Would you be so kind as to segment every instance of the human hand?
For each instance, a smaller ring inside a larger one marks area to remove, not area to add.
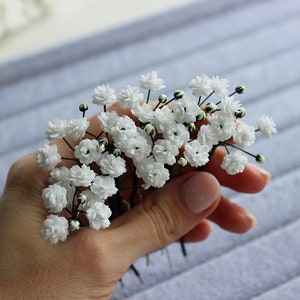
[[[149,193],[142,202],[129,212],[113,221],[109,228],[101,231],[85,228],[71,234],[65,242],[52,245],[40,237],[39,229],[47,213],[43,207],[40,195],[47,183],[48,175],[40,170],[36,164],[34,152],[15,162],[9,173],[5,190],[0,203],[0,296],[7,299],[109,299],[121,277],[135,260],[148,253],[164,247],[183,236],[187,242],[201,241],[208,236],[211,230],[209,219],[226,229],[235,232],[245,232],[254,225],[254,219],[245,209],[231,202],[221,195],[219,182],[240,192],[254,193],[260,191],[267,183],[269,178],[266,172],[251,165],[247,166],[244,173],[232,177],[223,172],[217,161],[222,159],[223,151],[217,151],[213,161],[205,169],[214,175],[204,172],[194,172],[185,174],[169,183],[162,188]]]
[[[130,266],[141,256],[164,247],[184,236],[185,242],[198,242],[204,240],[212,230],[211,220],[226,230],[238,233],[246,232],[255,225],[255,218],[244,208],[231,202],[220,193],[220,184],[240,192],[251,193],[259,192],[268,182],[270,178],[266,171],[249,164],[242,173],[232,176],[219,167],[225,152],[217,149],[210,163],[206,165],[202,172],[189,171],[176,178],[160,189],[146,193],[143,201],[131,210],[113,221],[108,229],[97,231],[90,228],[83,228],[71,234],[65,242],[52,245],[40,237],[40,228],[47,214],[41,200],[41,192],[48,184],[48,174],[39,168],[35,160],[35,153],[31,153],[20,159],[13,165],[8,175],[7,183],[0,204],[0,296],[9,299],[109,299],[119,280]],[[59,141],[60,152],[67,152],[68,148]],[[97,123],[94,117],[91,123],[92,130]]]

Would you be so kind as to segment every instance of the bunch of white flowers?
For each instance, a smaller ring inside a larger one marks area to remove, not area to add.
[[[177,90],[170,99],[164,94],[159,94],[156,102],[150,101],[150,92],[159,90],[165,87],[163,80],[158,78],[156,70],[146,75],[142,75],[139,81],[139,87],[147,91],[146,101],[138,87],[126,86],[118,94],[108,85],[96,86],[92,98],[92,103],[104,107],[97,117],[99,124],[99,132],[88,132],[89,120],[84,116],[89,107],[85,103],[79,106],[82,116],[68,121],[57,119],[49,122],[46,134],[49,141],[63,139],[72,152],[72,157],[61,157],[55,144],[42,146],[37,152],[37,162],[42,169],[49,172],[49,186],[42,191],[43,204],[50,214],[44,222],[41,232],[43,237],[53,243],[65,240],[70,231],[78,230],[87,225],[97,230],[107,228],[110,224],[110,220],[132,208],[142,197],[141,189],[158,188],[163,187],[172,177],[172,169],[176,164],[183,168],[187,165],[199,169],[209,162],[215,149],[220,146],[225,147],[227,154],[224,158],[221,167],[232,175],[242,172],[248,161],[248,156],[252,156],[260,163],[265,161],[263,154],[253,155],[244,149],[254,144],[256,132],[260,131],[268,137],[277,132],[273,119],[265,115],[258,117],[256,129],[237,120],[245,116],[246,110],[233,96],[244,92],[244,86],[237,86],[232,94],[228,94],[228,81],[217,77],[197,76],[188,84],[192,94],[188,97],[183,91]],[[120,105],[118,111],[107,110],[107,106],[116,102]],[[70,169],[63,165],[64,160],[72,161]],[[216,101],[212,100],[216,95]]]

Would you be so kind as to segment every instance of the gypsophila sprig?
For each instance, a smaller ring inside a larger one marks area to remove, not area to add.
[[[239,120],[246,115],[246,110],[236,98],[244,92],[244,86],[238,85],[230,94],[228,80],[216,76],[210,77],[204,74],[191,80],[186,91],[176,90],[170,95],[156,94],[151,101],[151,91],[158,91],[165,87],[164,81],[158,77],[156,70],[140,76],[137,87],[127,85],[117,93],[107,84],[98,85],[91,94],[91,102],[103,108],[97,115],[98,129],[93,125],[94,132],[89,131],[90,122],[85,115],[89,105],[83,103],[79,105],[80,117],[66,121],[57,118],[49,122],[45,135],[52,144],[41,147],[37,152],[36,159],[39,166],[49,173],[49,184],[42,192],[42,202],[49,214],[42,226],[41,235],[52,244],[65,240],[70,233],[88,225],[95,230],[106,229],[110,224],[111,220],[131,209],[139,202],[143,200],[142,190],[160,188],[175,177],[173,170],[189,166],[200,171],[210,160],[214,159],[213,153],[220,146],[228,151],[220,165],[228,174],[234,175],[243,171],[248,162],[249,157],[261,164],[265,161],[264,154],[252,154],[245,149],[254,145],[258,131],[269,138],[277,131],[273,119],[265,114],[258,117],[256,126],[248,125]],[[70,156],[62,158],[54,141],[61,139],[64,141],[69,149]],[[118,101],[119,106],[114,110],[106,107]],[[139,87],[148,93],[145,99]]]

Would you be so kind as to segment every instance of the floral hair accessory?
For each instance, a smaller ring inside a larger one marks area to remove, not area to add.
[[[63,157],[59,154],[56,144],[46,145],[37,150],[36,160],[39,166],[44,170],[49,172],[49,186],[42,191],[42,201],[49,214],[42,226],[41,235],[52,244],[66,240],[68,234],[85,226],[98,230],[107,228],[112,220],[130,209],[143,199],[143,190],[162,187],[175,176],[172,171],[174,166],[182,168],[189,166],[201,170],[213,157],[214,151],[219,147],[224,147],[227,152],[220,166],[232,175],[242,172],[248,161],[248,157],[252,157],[259,163],[265,162],[265,157],[261,154],[253,154],[244,149],[252,146],[255,142],[257,131],[269,138],[277,132],[272,118],[266,115],[258,117],[256,127],[238,121],[245,116],[246,110],[234,96],[244,93],[244,86],[237,86],[231,94],[228,93],[228,80],[217,77],[198,76],[190,81],[189,86],[192,95],[187,96],[183,90],[176,90],[170,99],[164,94],[159,94],[156,101],[150,101],[151,91],[158,91],[165,87],[163,80],[159,78],[155,70],[139,78],[139,88],[127,85],[117,94],[108,84],[95,87],[91,102],[104,108],[97,116],[99,127],[97,132],[89,132],[90,123],[85,115],[89,105],[83,103],[78,107],[83,116],[68,121],[56,118],[48,123],[46,135],[49,141],[63,140],[71,151],[70,157]],[[115,103],[119,105],[118,111],[108,110],[107,106]],[[140,88],[148,91],[145,98]],[[67,160],[69,168],[62,163]]]

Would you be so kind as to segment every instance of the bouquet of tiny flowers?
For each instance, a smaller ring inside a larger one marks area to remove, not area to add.
[[[139,78],[139,87],[127,85],[118,93],[107,84],[95,87],[92,97],[92,103],[102,107],[97,117],[99,125],[97,132],[89,132],[90,121],[86,118],[87,104],[81,104],[79,108],[82,114],[79,118],[68,120],[56,119],[49,121],[46,136],[49,141],[63,140],[71,151],[70,157],[61,157],[56,143],[47,144],[38,150],[36,158],[37,162],[42,169],[49,172],[49,185],[42,192],[42,201],[49,214],[42,226],[41,235],[52,244],[65,240],[70,232],[77,230],[86,225],[96,230],[107,228],[112,220],[134,207],[139,201],[143,201],[143,190],[148,189],[161,188],[175,176],[172,171],[175,167],[185,168],[187,166],[200,169],[208,163],[217,147],[224,147],[227,152],[220,167],[233,175],[243,171],[249,157],[253,157],[257,162],[262,163],[265,159],[262,154],[252,154],[244,149],[254,144],[257,131],[270,138],[276,131],[273,119],[266,115],[258,116],[256,127],[238,121],[246,115],[246,109],[233,97],[244,92],[244,86],[237,86],[232,93],[228,93],[228,80],[217,77],[198,76],[190,81],[189,86],[191,96],[187,96],[182,90],[176,90],[170,99],[164,94],[159,94],[155,101],[150,101],[151,91],[160,90],[165,87],[163,80],[158,77],[155,70]],[[108,110],[107,106],[116,102],[118,105]],[[147,91],[146,97],[140,92],[140,88]],[[69,161],[68,168],[63,164],[64,160]]]

